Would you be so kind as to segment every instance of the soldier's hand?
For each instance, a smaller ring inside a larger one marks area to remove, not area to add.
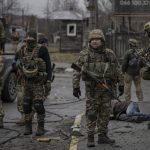
[[[74,88],[73,91],[73,95],[78,98],[82,95],[81,94],[80,88]]]
[[[118,89],[119,91],[119,96],[123,95],[124,91],[124,86],[123,85],[119,85]]]

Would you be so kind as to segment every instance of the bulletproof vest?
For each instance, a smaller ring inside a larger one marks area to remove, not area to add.
[[[135,67],[137,68],[138,66],[139,68],[140,60],[136,55],[136,52],[134,51],[132,52],[131,53],[129,57],[129,63],[128,63],[130,67],[136,68]]]
[[[117,76],[116,65],[113,60],[112,57],[111,53],[106,49],[101,53],[97,53],[89,51],[87,53],[84,57],[84,60],[83,71],[90,71],[96,74],[97,76],[97,78],[102,79],[115,80]],[[84,75],[82,76],[84,81],[90,80],[90,79]]]
[[[41,78],[42,78],[47,76],[46,69],[46,65],[45,61],[41,58],[38,57],[39,49],[39,47],[37,47],[31,52],[26,49],[25,50],[22,60],[22,69],[25,77],[28,78],[37,78],[38,81],[40,77]]]

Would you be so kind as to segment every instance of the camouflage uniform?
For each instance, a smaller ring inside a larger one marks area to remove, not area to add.
[[[145,80],[150,80],[150,70],[149,66],[145,64],[145,68],[144,66],[141,70],[141,77]],[[149,65],[150,61],[150,44],[149,42],[148,46],[144,46],[147,48],[143,49],[143,52],[142,50],[141,54],[144,59],[145,61],[146,59],[146,63],[147,61]],[[150,38],[150,22],[147,22],[144,26],[144,30],[148,37]]]
[[[2,21],[0,21],[0,54],[4,53],[2,52],[4,51],[2,46],[5,35],[5,32],[4,27]]]
[[[21,119],[15,123],[19,124],[17,125],[23,125],[25,124],[24,119],[23,103],[23,99],[24,87],[25,82],[23,76],[20,66],[19,68],[18,65],[20,63],[21,59],[21,57],[26,47],[25,42],[24,45],[22,45],[20,49],[15,55],[15,57],[13,61],[12,66],[14,69],[18,69],[14,71],[17,71],[17,108],[18,110],[21,114]]]
[[[2,102],[0,98],[0,128],[4,127],[3,126],[3,122],[4,112],[2,105]],[[3,60],[3,56],[1,55],[2,53],[2,49],[0,49],[0,73],[2,71],[3,67],[3,63],[1,63]],[[1,44],[1,40],[3,35],[2,35],[4,30],[2,22],[0,20],[0,42]],[[0,79],[0,96],[1,98],[2,86],[2,79]]]
[[[130,101],[131,99],[131,86],[133,80],[136,90],[136,94],[139,101],[143,101],[143,93],[141,87],[141,83],[140,70],[144,65],[137,56],[137,53],[139,53],[137,48],[137,44],[138,44],[137,40],[133,39],[129,39],[129,48],[130,48],[126,53],[124,56],[123,61],[122,67],[122,71],[124,75],[124,79],[125,89],[124,94],[125,92],[125,99],[126,101]]]
[[[144,30],[147,35],[149,38],[150,40],[150,21],[148,22],[144,25]],[[144,54],[145,57],[148,62],[150,62],[150,42]],[[150,68],[147,67],[146,72],[145,70],[146,76],[148,76],[148,80],[150,80]],[[148,129],[150,129],[150,122],[148,125]]]
[[[12,33],[11,37],[12,41],[12,49],[15,53],[17,51],[17,47],[19,42],[19,34],[16,30],[16,28],[12,28]]]
[[[3,53],[4,50],[3,43],[5,36],[5,32],[4,27],[2,21],[0,21],[0,54]]]
[[[110,103],[113,98],[112,94],[110,93],[105,89],[97,86],[96,82],[92,80],[84,74],[81,73],[83,72],[78,72],[74,71],[73,76],[73,88],[74,90],[80,88],[80,78],[82,74],[82,78],[84,82],[85,80],[86,102],[86,117],[87,123],[88,143],[88,147],[92,147],[94,146],[93,141],[93,136],[95,132],[95,128],[97,125],[99,135],[99,139],[100,141],[102,135],[106,136],[106,135],[108,131],[108,127],[110,112],[111,105]],[[105,42],[105,39],[103,34],[101,30],[97,29],[90,31],[89,38],[89,47],[80,52],[79,58],[77,62],[78,65],[85,71],[87,70],[97,74],[99,79],[103,82],[116,93],[116,85],[119,81],[120,76],[120,72],[118,68],[118,62],[115,55],[112,50],[104,48],[104,46],[102,46],[97,49],[93,49],[90,45],[90,41],[94,39],[99,39],[103,42]],[[123,83],[120,82],[120,86],[123,86]],[[92,141],[92,144],[90,144],[90,141]],[[101,141],[98,142],[101,143]]]
[[[43,58],[39,57],[40,48],[37,46],[35,38],[36,32],[31,32],[30,31],[29,36],[27,39],[27,46],[22,54],[20,59],[21,61],[19,65],[20,65],[23,75],[24,80],[25,82],[24,87],[24,91],[23,96],[24,94],[23,105],[23,110],[25,114],[25,133],[23,134],[27,135],[32,133],[32,119],[31,114],[30,116],[34,106],[34,108],[37,113],[38,126],[36,135],[40,135],[44,134],[44,127],[45,109],[43,103],[45,99],[45,85],[44,87],[46,80],[47,82],[50,80],[47,80],[47,65]],[[48,51],[46,51],[46,57],[48,57],[49,59]],[[35,35],[33,34],[34,33],[35,33]]]
[[[3,126],[3,122],[4,112],[2,105],[2,100],[0,99],[0,128],[4,127]],[[2,64],[3,58],[1,54],[0,59],[0,73],[2,71],[3,67],[3,62]],[[1,98],[1,96],[2,92],[1,94],[2,90],[2,79],[0,79],[0,96]]]

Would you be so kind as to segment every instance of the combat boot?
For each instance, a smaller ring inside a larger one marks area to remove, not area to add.
[[[24,126],[25,124],[25,118],[24,114],[21,114],[21,116],[20,120],[15,123],[19,126]]]
[[[25,130],[24,135],[28,135],[32,134],[32,122],[30,121],[25,121]]]
[[[1,128],[5,127],[3,125],[3,117],[1,117],[0,120],[0,128]]]
[[[110,139],[106,134],[99,134],[98,137],[98,144],[111,144],[115,143],[115,140],[114,139]]]
[[[94,135],[88,135],[87,143],[87,147],[95,147],[94,139]]]
[[[37,126],[36,136],[39,136],[44,135],[44,131],[45,133],[44,128],[44,121],[40,122],[38,122],[38,128]]]

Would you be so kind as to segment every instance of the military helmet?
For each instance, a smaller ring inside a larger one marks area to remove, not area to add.
[[[148,22],[144,25],[144,30],[145,32],[149,31],[150,33],[150,21]]]
[[[128,44],[133,47],[137,47],[138,45],[138,41],[135,39],[129,39]]]
[[[100,39],[104,41],[105,41],[105,37],[102,30],[98,29],[96,29],[92,30],[89,34],[89,36],[88,40],[91,41],[93,39]]]
[[[27,41],[29,39],[33,39],[37,41],[37,32],[34,30],[29,30],[27,33]]]

